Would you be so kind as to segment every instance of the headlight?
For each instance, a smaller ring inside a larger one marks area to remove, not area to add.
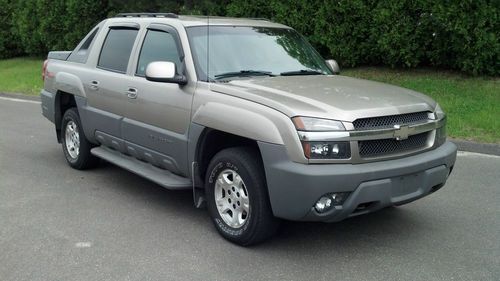
[[[305,156],[309,159],[349,159],[351,155],[350,154],[350,147],[349,142],[329,142],[313,141],[315,142],[302,141],[302,144],[304,151]]]
[[[435,118],[438,120],[443,119],[446,115],[442,109],[441,108],[439,104],[437,104],[435,110],[434,109]]]
[[[307,141],[301,140],[305,156],[309,159],[349,159],[351,156],[349,142],[345,141],[331,142],[333,141],[323,141],[319,140],[315,141]],[[345,131],[345,127],[343,126],[342,122],[334,120],[316,118],[306,117],[294,117],[292,120],[297,130],[305,133],[310,132],[315,133],[322,132]]]
[[[435,137],[436,146],[439,146],[443,144],[446,140],[447,135],[446,130],[446,126],[444,123],[444,125],[436,130],[436,139]],[[435,108],[434,113],[436,120],[440,120],[446,118],[446,115],[438,103]]]

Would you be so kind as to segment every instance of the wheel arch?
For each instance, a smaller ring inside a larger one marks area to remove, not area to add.
[[[302,152],[292,147],[301,147],[295,128],[290,118],[280,112],[266,106],[242,99],[228,96],[214,100],[201,104],[194,113],[189,131],[188,163],[193,163],[191,174],[196,187],[203,187],[204,174],[209,161],[215,154],[212,150],[218,150],[240,144],[253,146],[258,149],[260,158],[262,161],[262,153],[259,147],[259,142],[286,146],[292,148],[287,150],[291,160],[301,161],[304,157]]]
[[[195,185],[198,187],[202,187],[203,185],[207,169],[211,159],[220,151],[232,147],[250,147],[257,150],[259,158],[262,162],[262,158],[258,144],[256,140],[208,127],[203,127],[200,132],[195,145],[193,145],[192,162],[197,163],[195,173]]]
[[[77,104],[74,95],[63,91],[57,91],[55,97],[54,104],[55,102],[54,111],[54,120],[58,142],[61,143],[60,134],[62,123],[62,118],[67,109],[74,107],[77,107]]]
[[[86,96],[83,84],[80,78],[77,76],[73,74],[65,72],[58,72],[56,75],[54,83],[54,87],[59,91],[66,93],[72,94],[78,96],[86,97]]]

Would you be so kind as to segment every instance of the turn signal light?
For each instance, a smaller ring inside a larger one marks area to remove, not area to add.
[[[47,72],[47,68],[48,60],[46,60],[43,62],[42,71],[42,81],[45,81],[46,76]]]

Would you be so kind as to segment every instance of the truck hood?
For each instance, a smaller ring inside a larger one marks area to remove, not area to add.
[[[423,111],[433,111],[437,103],[425,95],[411,90],[382,83],[336,75],[329,76],[325,75],[316,75],[312,76],[283,76],[267,78],[256,78],[245,80],[235,80],[225,83],[214,83],[210,85],[212,91],[239,97],[265,105],[280,111],[289,116],[308,116],[332,119],[351,122],[359,118],[400,114]]]

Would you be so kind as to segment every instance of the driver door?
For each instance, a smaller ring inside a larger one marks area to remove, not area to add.
[[[151,82],[145,79],[145,72],[148,64],[155,61],[169,61],[175,63],[178,74],[184,70],[183,61],[184,57],[177,31],[171,26],[160,24],[153,24],[147,29],[138,58],[135,74],[128,86],[135,91],[134,95],[129,95],[127,109],[124,114],[124,118],[122,122],[122,135],[128,147],[129,153],[135,157],[159,167],[169,170],[174,173],[183,175],[188,171],[187,154],[187,134],[190,121],[190,112],[194,89],[190,84],[182,86],[174,83]]]

